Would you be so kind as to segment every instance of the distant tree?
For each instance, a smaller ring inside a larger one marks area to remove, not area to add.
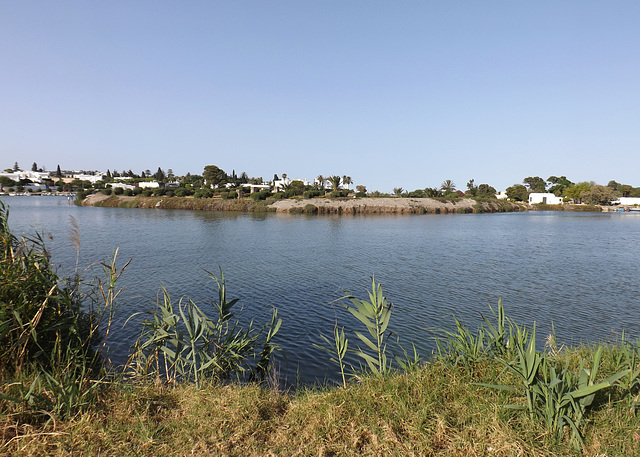
[[[506,194],[509,199],[515,201],[528,201],[528,197],[529,193],[527,189],[524,185],[520,184],[515,184],[506,189]]]
[[[619,188],[621,184],[615,181],[616,180],[612,180],[608,182],[607,187],[609,187],[615,191]]]
[[[18,172],[20,169],[17,161],[16,163],[15,161],[13,169],[14,172]]]
[[[448,179],[444,181],[443,181],[441,185],[440,189],[445,192],[450,191],[448,192],[453,192],[456,190],[456,186],[454,182],[452,180]]]
[[[427,197],[431,198],[440,197],[442,196],[442,192],[437,188],[428,187],[424,189],[424,195]]]
[[[546,192],[546,181],[536,175],[535,177],[528,177],[523,180],[523,182],[528,188],[532,192]]]
[[[400,196],[404,193],[404,189],[401,187],[397,187],[399,188],[394,188],[393,191],[396,196]]]
[[[273,179],[274,182],[279,180],[279,178],[277,174],[274,174]]]
[[[247,173],[246,172],[242,172],[241,177],[240,175],[239,181],[240,183],[245,184],[249,182],[249,177]]]
[[[477,188],[477,195],[480,196],[490,197],[495,196],[496,192],[495,188],[487,184],[480,184]]]
[[[112,179],[112,175],[109,169],[108,169],[106,173],[106,176],[108,180]]]
[[[628,197],[632,196],[634,189],[631,185],[621,184],[617,187],[617,191],[621,194],[619,195],[623,197]]]
[[[335,191],[339,190],[342,179],[341,177],[337,175],[332,175],[334,176],[330,176],[326,179],[332,184],[332,189]]]
[[[9,188],[17,186],[17,182],[11,179],[6,176],[0,176],[0,189],[5,188]]]
[[[576,203],[582,203],[582,193],[590,190],[596,184],[592,181],[590,182],[579,182],[572,186],[565,189],[565,197],[572,199]]]
[[[353,183],[352,179],[350,176],[344,175],[342,178],[343,184],[347,186],[347,187]]]
[[[474,185],[474,179],[470,179],[467,184],[468,193],[473,196],[476,196],[478,191],[478,187]]]
[[[61,178],[62,177],[62,173],[59,165],[57,165],[56,175],[54,175],[58,178]]]
[[[36,172],[38,171],[38,167],[36,162],[35,161],[32,165],[32,169],[31,170],[32,172]]]
[[[174,173],[172,169],[170,167],[167,171],[167,177],[170,181],[171,180],[174,178]]]
[[[166,176],[163,170],[159,167],[158,168],[158,169],[154,175],[153,175],[155,180],[160,183],[165,181],[165,176]]]
[[[314,187],[321,189],[324,189],[325,185],[325,179],[323,175],[319,175],[316,177],[316,181],[314,183]]]
[[[212,187],[216,187],[222,183],[227,179],[227,174],[223,170],[218,167],[214,165],[208,165],[204,167],[203,176],[206,184]]]
[[[357,185],[356,187],[356,191],[360,193],[365,193],[366,195],[367,190],[366,186],[362,185]]]
[[[581,192],[580,196],[583,201],[588,204],[601,205],[608,205],[619,196],[618,192],[607,186],[597,185],[593,185],[587,190]]]
[[[114,168],[114,173],[113,171],[112,176],[113,178],[117,178],[121,176],[119,172],[115,169]]]
[[[559,197],[564,195],[565,189],[574,185],[574,183],[569,180],[564,176],[558,177],[554,176],[550,176],[547,180],[550,186],[548,191]]]

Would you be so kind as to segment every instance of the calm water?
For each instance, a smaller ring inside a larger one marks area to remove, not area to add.
[[[162,284],[177,298],[184,294],[199,302],[216,297],[217,289],[205,270],[217,273],[220,266],[226,276],[229,298],[240,297],[240,319],[266,323],[274,306],[284,321],[277,341],[284,349],[280,362],[281,374],[290,381],[336,379],[336,367],[312,343],[320,343],[319,333],[330,335],[337,316],[341,325],[357,327],[340,306],[332,302],[346,291],[364,297],[372,275],[382,284],[386,295],[395,305],[392,326],[408,348],[412,340],[426,358],[433,349],[433,329],[452,329],[452,313],[475,329],[481,315],[501,297],[508,315],[521,323],[537,322],[540,337],[549,333],[553,322],[560,343],[617,339],[623,330],[637,337],[640,326],[640,255],[640,215],[609,213],[569,213],[541,212],[479,215],[321,216],[95,208],[69,206],[65,197],[4,197],[10,208],[9,223],[15,233],[45,232],[53,237],[48,242],[55,263],[72,273],[76,256],[69,237],[71,215],[80,225],[81,244],[79,264],[82,268],[111,257],[117,247],[119,263],[133,259],[119,285],[127,288],[121,297],[120,316],[111,347],[112,360],[122,362],[140,330],[134,323],[121,327],[131,313],[152,309]]]

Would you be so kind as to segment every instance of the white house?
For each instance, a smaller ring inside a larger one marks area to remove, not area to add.
[[[638,197],[621,197],[617,200],[612,202],[612,204],[618,204],[623,206],[627,206],[640,205],[640,198]]]
[[[536,204],[540,203],[547,204],[563,204],[563,197],[558,197],[551,193],[534,193],[529,193],[529,204]]]
[[[139,182],[138,185],[141,188],[159,188],[160,186],[158,182],[156,181],[141,181],[143,182]]]

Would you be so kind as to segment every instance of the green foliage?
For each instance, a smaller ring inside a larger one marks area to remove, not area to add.
[[[307,214],[316,214],[318,213],[318,209],[315,205],[311,204],[308,204],[304,206],[304,213]]]
[[[304,191],[304,193],[302,194],[305,199],[308,199],[317,197],[324,196],[325,193],[324,190],[316,189],[312,189],[310,190]]]
[[[175,305],[166,288],[162,288],[162,299],[158,300],[155,311],[151,312],[151,317],[143,320],[143,332],[136,343],[133,355],[128,365],[136,375],[144,375],[153,374],[158,377],[163,374],[167,382],[192,381],[199,387],[206,378],[213,378],[219,380],[229,379],[233,376],[241,377],[249,369],[248,362],[258,357],[258,361],[252,370],[252,377],[264,378],[267,372],[273,351],[278,347],[271,342],[281,325],[275,309],[270,323],[256,331],[251,322],[246,329],[241,328],[238,321],[232,321],[232,308],[239,299],[227,300],[224,276],[220,273],[220,279],[209,272],[210,277],[216,282],[218,289],[218,300],[210,303],[217,315],[214,320],[189,298],[181,298]],[[266,329],[264,341],[260,343],[261,338]],[[255,351],[262,345],[260,355]]]
[[[528,188],[530,192],[546,192],[546,181],[538,176],[533,177],[528,177],[523,180],[523,182]]]
[[[513,201],[522,201],[526,202],[528,199],[529,192],[525,186],[520,184],[516,184],[509,187],[505,191],[508,198]]]
[[[77,271],[74,277],[66,280],[57,276],[51,264],[41,236],[17,239],[8,229],[8,210],[0,201],[0,239],[2,254],[0,261],[0,373],[11,386],[5,398],[20,403],[29,411],[41,411],[61,417],[70,416],[94,402],[105,374],[102,356],[113,315],[118,291],[114,288],[121,272],[116,269],[116,255],[110,264],[103,264],[108,282],[99,281],[92,290],[100,292],[94,295],[81,293],[81,278]],[[79,250],[79,234],[74,232],[73,237],[77,242],[75,247]]]
[[[202,175],[204,179],[207,184],[214,187],[226,182],[228,176],[223,170],[218,167],[214,165],[208,165],[204,167],[203,175]]]
[[[597,381],[603,348],[598,346],[593,352],[590,369],[581,361],[576,374],[566,362],[562,368],[557,358],[558,352],[541,352],[536,349],[536,338],[535,323],[531,331],[514,323],[504,315],[504,309],[499,301],[498,314],[494,313],[495,325],[483,317],[484,322],[474,335],[456,319],[457,332],[443,332],[443,337],[436,338],[439,353],[438,358],[447,365],[461,365],[471,370],[482,360],[496,360],[505,367],[500,377],[507,371],[515,382],[515,387],[511,382],[503,384],[477,383],[480,385],[516,394],[526,399],[526,404],[506,404],[507,409],[527,411],[530,418],[543,424],[557,443],[563,438],[565,430],[570,430],[570,440],[577,449],[583,444],[583,431],[587,422],[587,415],[592,407],[597,393],[610,387],[619,380],[626,379],[627,386],[638,385],[637,377],[640,372],[636,366],[633,370],[629,367],[637,362],[634,346],[618,356],[618,367],[624,367],[605,379]]]
[[[214,194],[212,189],[205,188],[200,188],[202,189],[197,189],[194,193],[194,198],[198,199],[207,198],[212,198]]]

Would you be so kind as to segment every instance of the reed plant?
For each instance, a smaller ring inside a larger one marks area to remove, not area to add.
[[[8,225],[9,209],[0,201],[0,239],[2,254],[0,261],[0,373],[6,387],[2,392],[2,397],[18,407],[22,412],[67,417],[90,405],[95,401],[99,387],[106,374],[103,355],[118,295],[116,284],[122,269],[116,267],[117,250],[110,264],[103,264],[110,274],[106,283],[99,282],[100,296],[82,293],[82,276],[76,271],[70,279],[61,278],[52,265],[41,234],[18,238],[10,232]]]
[[[205,379],[227,380],[234,378],[264,379],[268,372],[273,354],[279,347],[272,341],[281,326],[281,320],[274,309],[271,321],[260,328],[254,328],[252,320],[245,329],[233,317],[232,309],[239,299],[227,300],[225,277],[220,270],[220,279],[209,272],[211,279],[215,281],[218,291],[218,299],[209,303],[216,316],[212,318],[196,303],[188,297],[181,297],[176,304],[167,290],[163,287],[155,309],[142,322],[143,331],[136,343],[128,364],[128,371],[136,376],[154,376],[159,379],[163,377],[166,382],[174,384],[182,381],[193,382],[199,388]]]

